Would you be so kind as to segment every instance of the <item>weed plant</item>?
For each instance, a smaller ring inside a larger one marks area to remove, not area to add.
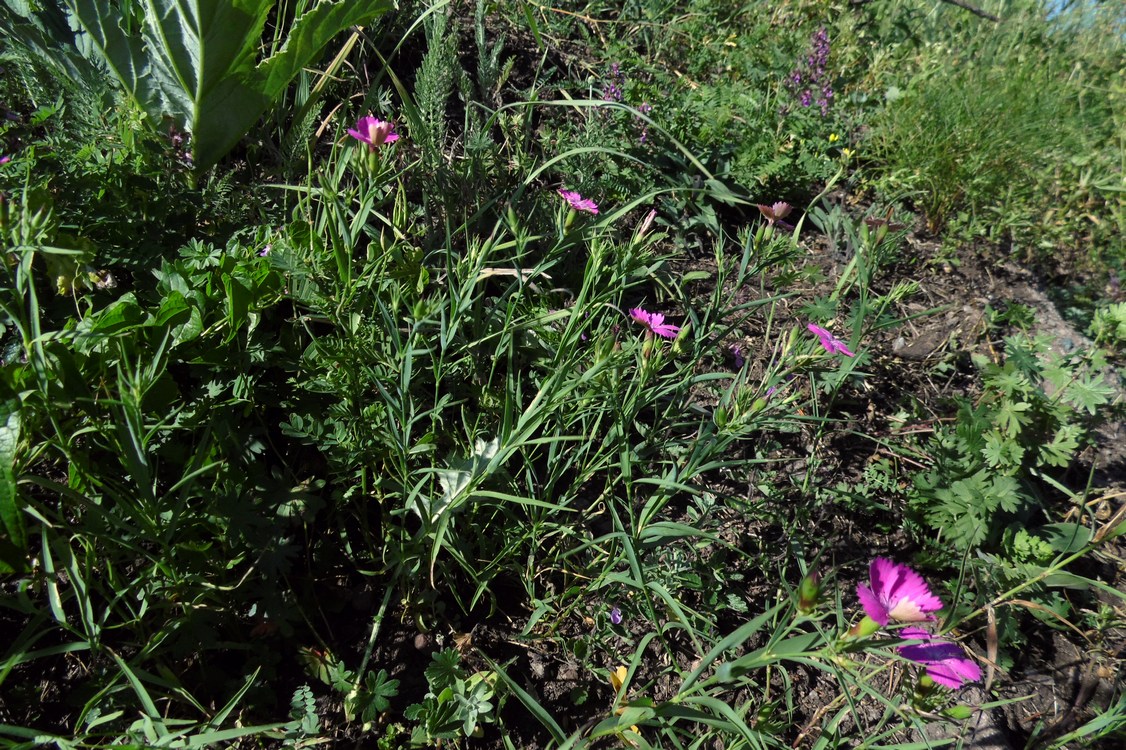
[[[1097,353],[1055,357],[1036,336],[1007,337],[1002,358],[979,361],[981,397],[958,402],[928,443],[865,435],[854,412],[882,365],[881,340],[919,312],[919,281],[891,276],[906,255],[904,226],[834,197],[864,107],[841,113],[842,60],[862,57],[814,3],[779,6],[769,17],[715,3],[512,8],[419,6],[367,33],[349,29],[320,71],[292,72],[293,88],[267,96],[261,141],[234,153],[275,159],[260,168],[231,161],[209,172],[183,158],[186,136],[135,105],[94,65],[88,95],[51,84],[50,66],[79,65],[73,39],[36,35],[4,60],[20,72],[2,84],[17,118],[2,126],[0,309],[0,624],[10,636],[0,656],[0,736],[15,746],[100,747],[309,746],[351,735],[385,748],[437,746],[837,747],[855,740],[907,750],[938,725],[954,743],[990,695],[960,689],[1014,663],[1026,629],[1082,617],[1109,653],[1122,597],[1095,564],[1126,528],[1121,510],[1100,514],[1066,470],[1114,399]],[[862,512],[900,539],[894,548],[834,552],[819,514]],[[1041,745],[1061,748],[1122,733],[1126,706],[1118,700]],[[850,481],[827,482],[841,437],[890,449]],[[586,49],[589,70],[551,49],[553,40],[584,37],[614,42]],[[888,110],[872,114],[873,140],[901,150]],[[279,21],[250,41],[277,58],[287,24]],[[208,124],[210,162],[242,133]],[[992,162],[950,190],[985,191]],[[361,84],[328,80],[349,69],[381,71]],[[1006,166],[1032,162],[1011,131]],[[921,78],[899,84],[940,99],[938,83]],[[1072,91],[1045,85],[1029,112]],[[1100,342],[1111,338],[1114,309],[1099,318]],[[885,188],[899,190],[902,163],[883,174]],[[395,644],[407,638],[426,653],[404,657]]]

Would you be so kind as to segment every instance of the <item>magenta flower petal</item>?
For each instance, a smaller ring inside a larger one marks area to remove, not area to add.
[[[357,121],[355,129],[348,129],[347,133],[354,138],[367,145],[370,150],[374,150],[382,145],[399,140],[399,135],[395,133],[393,123],[380,120],[372,116],[364,116]]]
[[[981,679],[981,669],[973,660],[963,656],[962,657],[946,659],[940,663],[927,665],[927,674],[938,684],[953,689],[960,687],[965,682],[975,682]]]
[[[829,331],[815,324],[809,323],[806,328],[818,337],[823,348],[830,354],[842,354],[849,357],[854,357],[855,355],[848,347],[843,340],[836,337]]]
[[[867,585],[862,584],[858,584],[857,589],[857,595],[864,609],[867,616],[882,626],[887,626],[889,619],[889,612],[879,599]]]
[[[653,313],[651,323],[651,330],[657,335],[669,339],[675,338],[679,331],[679,327],[665,323],[663,314]]]
[[[578,192],[562,189],[558,189],[558,194],[566,200],[570,207],[574,210],[589,213],[596,216],[599,212],[597,204],[592,199],[584,199]]]
[[[0,165],[5,164],[11,161],[11,157],[6,155],[4,156],[0,156]]]
[[[760,204],[755,204],[768,223],[772,225],[789,215],[793,208],[786,202],[779,201],[770,205]]]
[[[881,625],[886,625],[889,620],[901,622],[921,622],[934,618],[926,613],[942,609],[942,601],[930,593],[929,587],[920,575],[909,567],[884,558],[876,558],[870,564],[870,587],[859,585],[856,591],[867,616]]]
[[[977,663],[966,655],[962,647],[954,643],[933,637],[926,631],[919,628],[909,627],[902,630],[897,634],[906,639],[921,640],[925,643],[899,646],[897,649],[904,658],[926,666],[927,675],[936,683],[951,689],[960,687],[963,683],[976,681],[981,678],[981,670]]]
[[[650,313],[641,308],[633,308],[629,312],[632,319],[643,326],[651,333],[667,339],[672,339],[676,337],[679,332],[680,327],[670,324],[664,322],[664,315],[659,313]]]

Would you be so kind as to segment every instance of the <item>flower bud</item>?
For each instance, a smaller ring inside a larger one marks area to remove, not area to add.
[[[865,614],[865,617],[861,620],[848,631],[847,636],[851,638],[861,638],[869,636],[875,633],[880,628],[880,624]]]
[[[919,678],[916,684],[912,702],[915,707],[925,710],[929,700],[936,690],[936,684],[930,676],[924,672]]]
[[[972,717],[974,710],[972,707],[962,704],[958,704],[947,708],[942,711],[944,715],[952,719],[960,721],[967,720]]]
[[[671,350],[674,355],[678,355],[683,354],[688,343],[689,333],[691,326],[691,322],[685,322],[685,324],[679,328],[679,331],[672,345]]]
[[[821,578],[818,570],[811,570],[802,580],[798,589],[798,600],[797,609],[800,614],[809,614],[815,609],[818,602],[821,588],[820,583]]]
[[[649,231],[657,213],[656,209],[652,209],[645,217],[640,224],[636,232],[636,236],[638,240],[643,239]]]

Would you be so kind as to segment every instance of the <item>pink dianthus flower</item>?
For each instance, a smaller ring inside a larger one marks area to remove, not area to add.
[[[792,206],[786,202],[780,201],[770,205],[760,204],[755,204],[769,224],[773,225],[788,216],[792,210]]]
[[[834,336],[830,331],[811,323],[807,325],[807,329],[818,337],[822,346],[828,353],[833,354],[839,353],[849,357],[854,357],[855,355],[848,347],[844,341]]]
[[[354,138],[367,145],[370,150],[374,150],[382,145],[393,142],[399,139],[399,135],[395,133],[393,123],[380,120],[372,116],[364,116],[357,121],[355,129],[348,129],[347,133]]]
[[[881,626],[886,626],[890,620],[908,623],[930,620],[934,617],[925,613],[942,609],[943,605],[940,599],[931,593],[928,586],[921,576],[909,567],[884,558],[876,558],[870,564],[870,587],[863,584],[858,585],[857,594],[868,617]]]
[[[562,189],[558,189],[558,194],[566,200],[571,209],[596,215],[600,212],[597,205],[592,199],[584,199],[578,192]]]
[[[646,311],[641,308],[633,308],[629,312],[632,319],[636,322],[642,325],[651,333],[667,339],[672,339],[676,337],[680,329],[677,326],[665,323],[664,315],[659,313],[651,313]]]

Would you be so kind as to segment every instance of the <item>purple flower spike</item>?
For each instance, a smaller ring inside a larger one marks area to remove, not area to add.
[[[679,327],[664,322],[664,315],[659,313],[650,313],[640,308],[633,308],[629,312],[632,319],[646,328],[649,333],[668,339],[672,339],[676,337],[679,332]]]
[[[811,107],[815,102],[815,90],[820,89],[822,94],[816,98],[816,103],[820,108],[822,116],[826,116],[833,99],[829,73],[827,69],[830,52],[830,40],[827,30],[821,28],[813,35],[808,54],[799,58],[798,63],[783,82],[786,87],[799,102],[802,107]]]
[[[623,618],[621,610],[617,607],[613,607],[610,611],[609,619],[613,625],[621,625]]]
[[[920,575],[909,567],[884,558],[876,558],[870,564],[870,587],[863,584],[858,585],[857,594],[868,617],[881,626],[886,626],[890,620],[909,623],[932,620],[933,616],[925,613],[942,609],[943,603],[929,591],[929,587]]]
[[[906,659],[925,665],[927,674],[935,683],[953,689],[960,687],[963,683],[978,681],[981,677],[981,671],[977,663],[968,657],[960,646],[954,643],[932,637],[930,633],[919,628],[905,628],[898,633],[901,638],[926,641],[920,644],[899,646],[897,650]]]
[[[364,116],[357,121],[355,129],[348,129],[347,133],[357,140],[367,145],[369,149],[373,151],[382,145],[399,140],[399,135],[395,133],[393,123],[382,121],[372,116]]]
[[[578,192],[560,189],[557,192],[569,205],[572,210],[589,213],[593,215],[598,215],[599,209],[596,203],[590,199],[584,199]]]
[[[844,341],[836,337],[827,330],[811,323],[807,325],[807,329],[818,337],[823,348],[830,354],[842,354],[848,357],[855,357],[855,355],[847,346]]]

